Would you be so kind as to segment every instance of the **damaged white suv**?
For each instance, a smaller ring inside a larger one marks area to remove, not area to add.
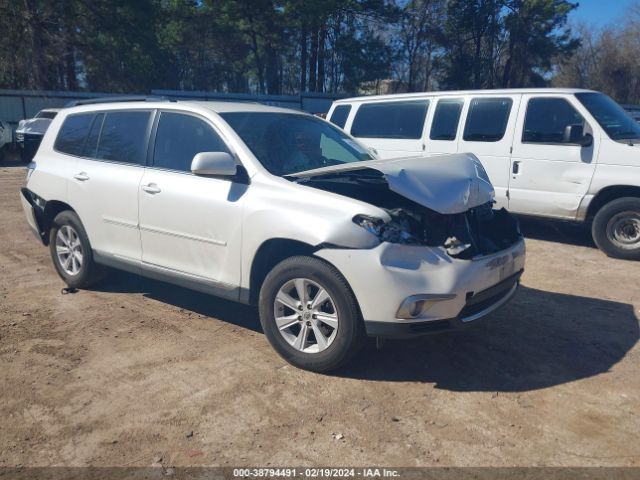
[[[474,322],[508,301],[516,290],[524,267],[525,247],[516,223],[505,210],[493,210],[493,189],[483,168],[474,156],[466,154],[447,155],[425,162],[417,158],[377,160],[355,140],[326,121],[295,111],[246,103],[178,102],[159,100],[116,102],[112,100],[64,109],[54,119],[29,170],[22,201],[29,225],[50,251],[56,270],[70,287],[85,288],[102,277],[105,266],[118,268],[241,302],[258,304],[262,329],[277,352],[294,365],[314,371],[328,371],[343,365],[367,336],[407,336],[446,331]]]

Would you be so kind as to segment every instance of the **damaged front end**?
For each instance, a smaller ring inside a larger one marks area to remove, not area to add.
[[[419,205],[390,208],[384,208],[391,218],[389,222],[376,218],[358,215],[352,221],[366,229],[383,241],[394,243],[435,247],[443,247],[453,258],[468,259],[491,254],[508,248],[517,242],[521,237],[517,221],[504,209],[494,211],[492,201],[464,212],[456,214],[441,214]]]
[[[354,165],[325,168],[296,175],[295,179],[297,183],[335,193],[369,203],[382,209],[388,214],[388,218],[378,218],[365,215],[356,215],[352,221],[384,242],[444,248],[451,257],[465,259],[488,255],[508,248],[520,240],[521,236],[517,222],[505,209],[493,210],[493,188],[481,164],[473,155],[459,154],[438,158],[413,158],[366,162]]]

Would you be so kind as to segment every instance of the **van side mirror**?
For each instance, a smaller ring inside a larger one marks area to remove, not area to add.
[[[563,143],[579,145],[583,147],[589,147],[593,142],[593,137],[590,133],[585,134],[584,132],[583,125],[579,124],[572,125],[566,125],[563,136]]]
[[[191,166],[191,170],[195,175],[210,176],[234,176],[237,172],[237,165],[232,155],[226,152],[200,152],[194,156]]]

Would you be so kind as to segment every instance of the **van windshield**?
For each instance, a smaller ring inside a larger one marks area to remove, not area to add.
[[[609,97],[603,94],[594,92],[575,93],[575,95],[578,99],[595,118],[611,139],[616,140],[631,140],[640,139],[640,125],[619,105]]]
[[[374,159],[367,150],[343,132],[329,123],[309,115],[292,113],[268,112],[228,112],[219,114],[235,131],[265,168],[272,174],[282,176],[323,167]]]

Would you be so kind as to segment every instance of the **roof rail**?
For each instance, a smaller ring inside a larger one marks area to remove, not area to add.
[[[131,95],[126,96],[110,96],[100,97],[78,100],[74,100],[66,104],[65,107],[70,107],[84,105],[107,103],[126,102],[145,101],[149,102],[158,101],[177,101],[164,96],[145,96],[141,95],[137,96]]]

